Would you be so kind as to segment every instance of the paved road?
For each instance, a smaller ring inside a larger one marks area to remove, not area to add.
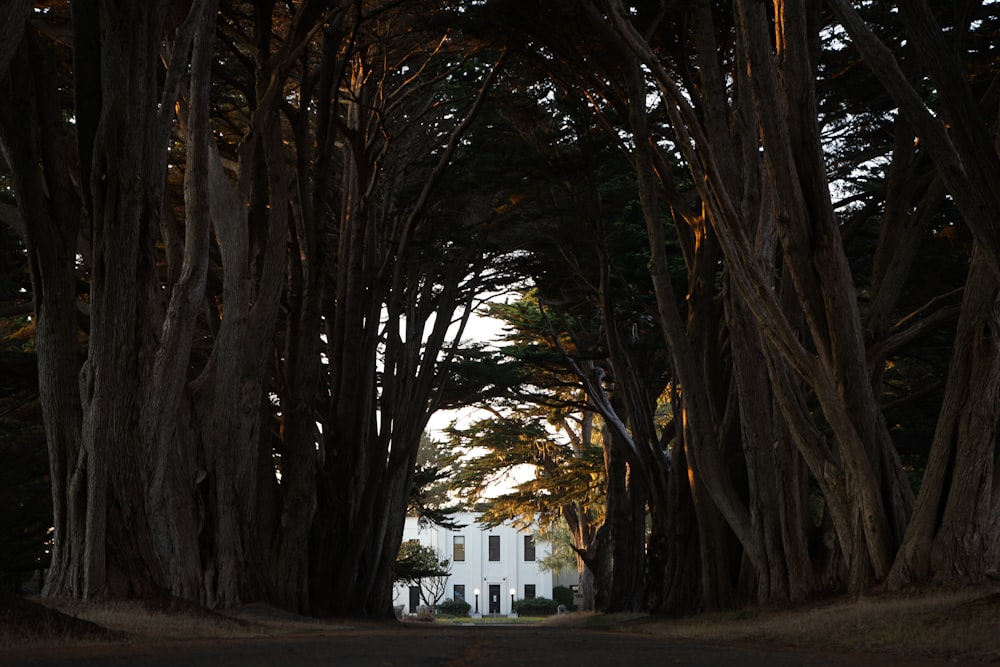
[[[27,667],[83,666],[132,667],[508,667],[533,666],[611,667],[684,665],[689,666],[778,667],[805,666],[844,667],[850,665],[920,665],[928,667],[949,664],[942,661],[919,661],[887,657],[820,654],[800,651],[731,647],[697,646],[640,635],[557,627],[491,626],[461,627],[436,625],[368,628],[338,632],[327,636],[289,637],[247,640],[197,641],[180,644],[87,647],[69,650],[51,649],[13,653],[0,651],[0,664]]]

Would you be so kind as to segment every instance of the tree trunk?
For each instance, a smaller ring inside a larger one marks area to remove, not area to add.
[[[152,233],[158,226],[161,207],[163,147],[156,144],[160,126],[157,74],[163,3],[122,6],[106,13],[106,31],[102,56],[103,106],[95,144],[90,346],[82,382],[83,422],[82,439],[87,455],[87,524],[84,587],[86,597],[139,595],[166,589],[148,528],[152,522],[146,491],[151,481],[147,466],[153,429],[150,385],[157,326],[162,320],[155,278]]]
[[[996,567],[998,532],[992,520],[994,496],[994,455],[996,447],[997,417],[1000,412],[1000,302],[997,279],[977,247],[968,276],[944,399],[914,515],[887,583],[893,589],[926,581],[946,583],[978,584],[983,582],[988,571]]]
[[[366,542],[371,520],[362,516],[366,482],[375,457],[373,452],[376,391],[375,376],[381,294],[365,296],[374,286],[374,233],[366,199],[368,168],[361,103],[349,103],[346,119],[352,138],[344,154],[343,198],[341,211],[334,312],[328,313],[329,339],[331,402],[324,422],[329,430],[319,483],[314,560],[328,564],[318,569],[311,598],[315,609],[344,613],[354,605],[353,587],[358,560]],[[365,77],[356,67],[353,77],[357,100],[364,92],[359,83]]]
[[[606,613],[641,611],[646,591],[644,585],[646,529],[645,521],[647,495],[643,476],[627,462],[623,445],[616,442],[617,438],[613,432],[605,432],[605,443],[606,479],[607,479],[605,525],[609,529],[610,551],[608,560],[611,576],[602,593],[602,603],[600,610]]]
[[[972,95],[954,52],[950,49],[925,0],[914,0],[901,6],[901,14],[906,24],[914,52],[922,60],[939,95],[941,109],[932,113],[904,74],[891,51],[871,30],[847,0],[825,0],[848,32],[855,47],[910,123],[938,167],[940,175],[965,220],[981,245],[984,259],[996,273],[1000,273],[1000,193],[994,185],[1000,180],[1000,160],[978,104]]]
[[[149,501],[153,522],[151,527],[157,555],[169,589],[173,595],[203,603],[202,566],[198,540],[198,514],[196,490],[198,463],[198,434],[191,426],[188,387],[190,360],[196,322],[203,302],[209,261],[210,217],[209,168],[211,135],[209,131],[211,68],[218,0],[197,4],[192,10],[191,29],[197,31],[192,54],[189,100],[185,129],[186,160],[184,176],[185,219],[182,260],[177,282],[172,287],[153,367],[154,380],[152,402],[155,424],[151,481],[149,488]],[[175,49],[186,50],[186,44],[175,44]]]
[[[688,477],[689,470],[682,437],[675,437],[672,449],[668,504],[664,506],[650,506],[651,530],[647,545],[648,579],[647,587],[649,608],[653,613],[668,614],[695,612],[701,607],[701,570],[699,528],[696,518],[690,483]]]
[[[765,343],[757,330],[756,323],[736,293],[726,301],[732,343],[734,374],[737,387],[744,452],[747,466],[752,524],[760,550],[761,567],[756,576],[755,601],[762,604],[779,601],[802,601],[815,588],[810,575],[811,569],[806,534],[804,481],[801,468],[801,457],[782,433],[776,430],[777,422],[766,357],[762,347]]]
[[[53,511],[53,547],[44,590],[47,595],[79,596],[82,592],[83,518],[80,495],[84,490],[81,463],[80,425],[81,409],[75,381],[80,368],[77,319],[75,263],[81,211],[79,199],[71,182],[68,167],[71,158],[64,153],[65,140],[57,118],[54,65],[51,55],[41,45],[32,29],[19,35],[9,59],[8,90],[0,99],[0,143],[11,172],[12,183],[22,221],[32,283],[36,341],[39,364],[39,390],[47,440]],[[24,127],[32,119],[38,127]]]
[[[322,270],[314,265],[322,263],[322,253],[310,254],[305,239],[299,239],[300,252],[289,254],[289,307],[285,354],[287,379],[287,390],[282,399],[281,498],[282,502],[280,544],[274,562],[275,569],[273,579],[277,586],[276,594],[283,607],[304,612],[309,609],[309,534],[316,507],[316,442],[321,439],[316,426],[320,385],[320,310],[322,291]]]

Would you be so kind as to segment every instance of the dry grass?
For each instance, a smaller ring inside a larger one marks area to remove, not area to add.
[[[580,626],[648,634],[693,642],[758,644],[815,650],[877,652],[896,655],[929,656],[965,661],[1000,662],[1000,585],[993,584],[977,589],[925,592],[918,594],[868,597],[860,600],[839,600],[786,609],[755,608],[683,618],[668,618],[628,615],[569,614],[548,619],[546,624]],[[12,612],[5,617],[0,603],[0,648],[63,647],[97,643],[137,643],[183,641],[202,638],[242,638],[286,635],[322,635],[359,627],[355,624],[306,618],[263,605],[250,605],[222,614],[177,601],[88,603],[70,600],[46,600],[46,607],[25,602],[24,606],[2,599]]]
[[[232,639],[288,635],[319,635],[348,628],[343,622],[314,619],[295,615],[267,605],[248,605],[227,613],[214,612],[180,600],[89,602],[64,599],[45,599],[32,606],[46,610],[41,613],[22,610],[15,622],[0,617],[0,648],[63,647],[110,643],[137,643],[183,641],[202,639]]]
[[[102,626],[82,619],[75,618],[10,594],[0,594],[0,648],[47,646],[73,646],[120,641],[124,638]]]
[[[976,589],[925,592],[911,595],[885,595],[852,600],[841,600],[788,609],[762,609],[758,608],[686,618],[592,619],[605,625],[608,619],[615,629],[652,634],[657,636],[713,643],[745,643],[804,648],[814,650],[853,651],[941,657],[965,660],[1000,662],[1000,586],[993,584]]]

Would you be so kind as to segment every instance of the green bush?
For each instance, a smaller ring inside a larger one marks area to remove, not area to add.
[[[553,598],[557,605],[564,605],[567,610],[573,610],[575,607],[573,590],[566,586],[556,586],[553,590]]]
[[[470,611],[471,605],[467,602],[463,600],[453,600],[449,598],[437,604],[436,608],[438,616],[468,617]]]
[[[517,600],[514,605],[514,609],[519,615],[528,616],[549,616],[557,613],[558,603],[552,599],[541,597]]]

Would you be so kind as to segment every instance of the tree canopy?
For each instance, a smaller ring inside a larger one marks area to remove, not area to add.
[[[25,518],[26,564],[48,564],[44,594],[87,598],[170,595],[218,608],[259,600],[317,614],[391,615],[393,572],[408,507],[446,521],[429,486],[455,468],[469,494],[498,466],[529,462],[540,475],[495,506],[490,521],[528,514],[566,522],[597,607],[677,612],[928,583],[978,583],[1000,568],[1000,468],[995,467],[1000,396],[1000,161],[996,149],[999,4],[988,0],[908,0],[902,3],[615,0],[413,0],[18,2],[0,8],[0,273],[4,384],[0,389],[2,450],[18,471],[4,507],[50,490]],[[453,432],[455,450],[424,461],[419,446],[432,413],[477,403],[491,416]],[[469,313],[504,292],[519,298],[487,307],[511,326],[508,340],[495,349],[465,340]],[[471,446],[488,452],[482,459],[454,458]]]

